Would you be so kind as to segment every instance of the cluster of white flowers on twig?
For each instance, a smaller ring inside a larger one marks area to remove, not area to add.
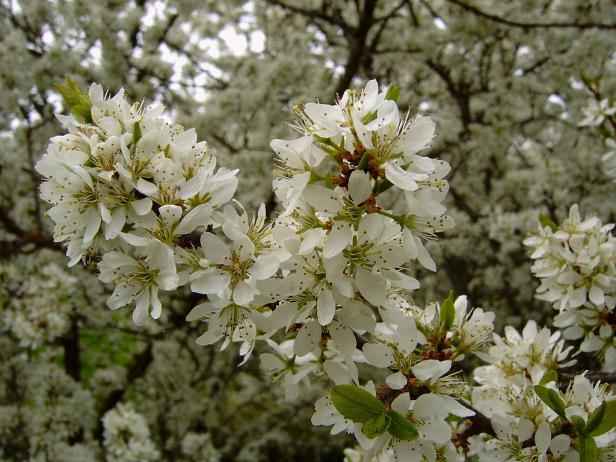
[[[109,99],[97,84],[85,95],[72,83],[59,89],[76,116],[60,118],[70,134],[55,138],[36,169],[46,178],[41,195],[54,206],[48,213],[55,223],[55,240],[66,243],[71,265],[80,260],[97,261],[101,281],[115,285],[108,304],[113,309],[134,303],[133,320],[140,325],[164,312],[157,292],[174,290],[185,285],[205,299],[186,316],[188,321],[203,320],[208,328],[196,340],[200,345],[240,343],[239,354],[247,361],[259,340],[271,348],[260,356],[263,369],[283,383],[286,399],[296,399],[314,379],[328,379],[336,385],[317,401],[312,423],[355,434],[361,449],[349,458],[410,461],[463,460],[474,453],[487,462],[503,452],[519,460],[562,460],[563,454],[577,454],[585,462],[613,442],[616,411],[609,393],[601,393],[583,412],[561,412],[557,398],[558,370],[571,366],[570,351],[556,335],[529,322],[521,337],[512,327],[492,341],[494,314],[469,308],[465,295],[418,308],[410,296],[421,285],[414,275],[414,264],[434,271],[437,267],[423,243],[455,225],[442,203],[448,191],[448,162],[423,155],[436,132],[432,118],[398,114],[398,88],[381,91],[374,80],[360,90],[347,90],[333,105],[309,103],[296,108],[298,139],[271,141],[279,167],[272,187],[283,209],[270,221],[263,205],[253,216],[233,198],[237,184],[236,172],[216,167],[215,157],[194,132],[164,121],[162,110],[127,104],[122,91]],[[599,223],[575,223],[559,232],[545,230],[535,245],[549,247],[534,257],[557,255],[571,264],[571,272],[557,262],[537,263],[534,271],[555,280],[541,287],[545,297],[565,307],[578,307],[587,301],[610,303],[613,268],[603,269],[613,253],[611,238]],[[366,379],[357,364],[381,368],[382,385]],[[489,364],[474,370],[476,387],[466,375],[473,354]],[[384,198],[394,191],[404,197],[404,208],[389,209]],[[519,412],[518,406],[527,406],[534,414]],[[574,406],[566,396],[564,406]],[[587,402],[576,397],[578,407]]]
[[[150,438],[150,432],[145,417],[134,410],[130,404],[124,404],[120,403],[114,408],[107,412],[102,419],[104,430],[104,445],[107,455],[107,460],[114,462],[137,462],[154,461],[159,460],[159,455],[158,451]]]
[[[563,329],[564,337],[571,340],[584,339],[581,345],[581,350],[587,352],[596,352],[606,370],[610,372],[616,371],[616,345],[614,345],[614,329],[616,329],[616,314],[614,310],[616,302],[616,240],[611,234],[614,224],[603,225],[597,217],[590,217],[582,221],[577,204],[570,208],[569,217],[559,226],[547,219],[541,224],[539,232],[526,239],[525,244],[533,249],[531,256],[535,261],[531,269],[534,275],[540,279],[541,284],[537,290],[537,297],[553,303],[559,313],[555,318],[555,326]]]
[[[73,309],[70,298],[78,281],[55,263],[48,263],[24,280],[22,274],[14,274],[0,270],[0,279],[8,290],[6,308],[3,314],[6,329],[18,338],[21,346],[31,349],[35,349],[46,343],[51,342],[65,334],[70,326],[70,316]]]

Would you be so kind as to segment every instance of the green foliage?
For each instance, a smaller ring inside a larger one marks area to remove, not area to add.
[[[557,371],[553,370],[548,370],[543,376],[540,381],[538,385],[545,385],[552,382],[558,382],[558,375]]]
[[[544,214],[540,214],[538,218],[541,225],[544,228],[548,227],[554,232],[558,231],[559,228],[557,224],[548,216]]]
[[[595,409],[589,417],[587,422],[584,428],[583,433],[587,435],[593,432],[593,430],[596,430],[601,423],[604,417],[606,409],[606,402],[604,401],[599,407]]]
[[[372,439],[386,432],[390,426],[392,420],[390,416],[386,413],[382,413],[366,421],[362,427],[362,431],[368,438]]]
[[[448,331],[451,327],[455,320],[455,315],[454,298],[453,291],[450,291],[449,296],[445,299],[441,305],[440,310],[440,324],[443,331]]]
[[[337,410],[346,418],[355,422],[364,423],[373,418],[379,416],[385,412],[385,406],[378,399],[368,392],[359,387],[351,385],[340,385],[335,387],[331,391],[332,401]]]
[[[66,105],[71,111],[76,116],[88,123],[92,122],[91,111],[91,104],[87,93],[82,93],[76,83],[70,77],[66,77],[66,85],[57,84],[53,84],[54,89],[61,95]]]
[[[562,418],[566,418],[565,411],[565,406],[558,393],[554,390],[541,385],[536,385],[534,389],[536,393],[542,401]]]
[[[385,97],[386,100],[391,100],[397,102],[398,102],[400,95],[401,91],[400,87],[394,84],[393,84],[388,87]]]
[[[363,423],[362,431],[370,438],[374,438],[388,431],[394,437],[405,440],[411,440],[417,438],[419,434],[415,426],[411,423],[402,415],[392,410],[387,410],[381,401],[368,392],[359,387],[351,385],[341,385],[334,387],[331,391],[332,401],[337,410],[346,418],[355,422]]]
[[[405,417],[398,413],[392,410],[387,412],[391,419],[391,423],[388,430],[390,434],[396,438],[404,440],[412,440],[417,438],[419,434],[415,426],[408,421]]]
[[[613,429],[616,425],[616,400],[611,400],[606,402],[604,401],[600,407],[596,409],[590,417],[585,431],[591,436],[599,436]],[[598,420],[598,424],[595,424],[595,416]],[[603,411],[598,411],[603,408]],[[591,421],[593,425],[591,428]]]
[[[578,435],[578,450],[580,457],[580,462],[596,462],[598,459],[597,447],[594,438],[582,435]]]

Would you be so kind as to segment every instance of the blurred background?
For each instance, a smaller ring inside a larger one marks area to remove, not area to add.
[[[579,127],[593,101],[613,97],[616,84],[616,7],[611,0],[238,0],[124,1],[0,0],[0,460],[5,461],[341,461],[347,441],[309,423],[318,389],[298,402],[284,402],[282,390],[261,373],[257,354],[241,368],[234,348],[222,352],[193,343],[203,327],[183,320],[199,299],[185,290],[166,297],[162,318],[139,329],[132,324],[130,309],[112,312],[104,305],[109,292],[89,267],[67,268],[63,249],[51,239],[51,223],[38,196],[39,177],[32,167],[61,128],[53,114],[64,110],[51,85],[71,76],[83,88],[96,80],[112,93],[123,87],[132,100],[158,101],[184,126],[193,127],[218,155],[219,165],[241,169],[238,199],[254,210],[263,201],[273,212],[271,138],[292,137],[293,105],[310,101],[330,102],[347,88],[376,77],[382,85],[397,84],[402,90],[399,109],[433,116],[439,128],[430,155],[448,160],[452,167],[447,205],[458,226],[430,247],[438,268],[437,273],[415,270],[422,283],[415,302],[443,298],[450,290],[468,294],[472,304],[497,312],[497,323],[519,325],[523,318],[548,319],[551,307],[532,298],[536,286],[522,241],[543,212],[559,222],[576,201],[584,214],[597,214],[605,223],[615,219],[613,175],[600,159],[611,147],[604,145],[605,121]]]

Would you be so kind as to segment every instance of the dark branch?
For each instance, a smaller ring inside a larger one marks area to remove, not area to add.
[[[345,33],[349,31],[352,28],[339,17],[328,15],[316,9],[309,9],[294,5],[281,0],[267,0],[269,4],[279,6],[290,12],[301,14],[303,16],[313,19],[318,19],[333,25],[339,26]]]
[[[472,5],[470,5],[460,0],[447,0],[463,9],[476,15],[495,22],[512,27],[525,29],[538,28],[566,28],[589,29],[616,29],[616,24],[610,24],[586,22],[522,22],[509,19],[490,13],[484,11]]]
[[[592,382],[600,381],[603,383],[616,383],[616,373],[601,372],[593,371],[588,371],[585,375],[586,378]],[[559,371],[558,373],[560,381],[572,381],[576,376],[581,374],[581,372],[571,372]]]

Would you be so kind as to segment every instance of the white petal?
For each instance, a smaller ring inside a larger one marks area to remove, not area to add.
[[[212,294],[219,293],[231,284],[231,277],[228,273],[213,269],[209,269],[194,273],[193,277],[194,277],[193,281],[191,285],[191,291],[202,294]]]
[[[257,289],[252,285],[244,281],[239,281],[233,290],[233,300],[237,305],[244,306],[248,306],[253,300],[255,295],[259,293]]]
[[[418,397],[415,401],[413,407],[413,412],[420,418],[428,417],[433,418],[443,414],[443,402],[439,395],[436,395],[431,393],[427,393]]]
[[[206,232],[201,235],[201,246],[202,246],[206,257],[211,263],[229,265],[231,262],[231,253],[224,241],[217,236],[208,232]]]
[[[211,303],[201,303],[203,304],[196,305],[189,313],[186,317],[186,321],[191,321],[203,318],[207,315],[212,313],[218,310],[213,307]]]
[[[554,437],[550,443],[549,447],[551,451],[556,457],[560,456],[566,452],[570,447],[571,441],[569,436],[565,434],[561,434]]]
[[[335,214],[342,208],[343,204],[338,194],[333,190],[318,185],[310,184],[304,189],[304,197],[307,202],[317,210],[329,214]]]
[[[124,208],[119,208],[113,212],[111,222],[105,226],[105,239],[109,240],[115,238],[122,229],[126,221],[126,213]]]
[[[145,322],[148,317],[148,309],[150,305],[150,293],[148,290],[144,290],[136,299],[136,307],[132,315],[133,322],[138,326],[142,326]]]
[[[429,360],[425,360],[418,363],[411,367],[411,369],[416,378],[422,381],[427,381],[430,379],[434,379],[439,378],[446,372],[450,369],[451,365],[451,360],[444,361],[440,361],[431,359]]]
[[[196,339],[196,344],[203,346],[210,345],[216,343],[223,336],[222,332],[216,329],[209,328],[206,332]]]
[[[135,212],[139,216],[143,216],[147,214],[152,208],[152,201],[149,197],[137,200],[131,202],[131,206]]]
[[[84,244],[91,242],[97,233],[100,228],[101,221],[101,217],[97,210],[93,208],[89,208],[85,215],[86,221],[86,227],[83,239]]]
[[[212,209],[209,204],[200,204],[189,212],[181,221],[175,230],[175,233],[179,235],[188,234],[192,233],[197,228],[200,226],[206,226],[210,220]]]
[[[182,215],[182,208],[176,205],[164,205],[159,208],[159,214],[166,226],[170,228],[174,226],[180,219]]]
[[[301,255],[305,255],[312,252],[316,246],[322,242],[323,238],[327,231],[320,228],[309,230],[302,234],[302,242],[299,249],[298,253]]]
[[[385,167],[385,171],[387,179],[396,186],[404,190],[410,191],[414,191],[418,189],[418,186],[416,182],[412,173],[406,171],[396,164],[392,162],[388,162]]]
[[[259,255],[248,272],[257,280],[262,280],[267,279],[273,276],[277,271],[279,267],[280,263],[278,259],[275,255],[271,254]]]
[[[392,401],[391,408],[395,411],[405,416],[408,412],[410,408],[411,402],[410,396],[408,392],[399,395]]]
[[[133,246],[139,247],[143,247],[148,246],[153,243],[152,239],[143,236],[139,236],[129,233],[119,232],[118,234],[124,241]]]
[[[591,302],[598,306],[602,306],[605,300],[604,293],[602,289],[598,286],[594,284],[593,283],[590,290],[588,295]]]
[[[342,223],[339,222],[334,224],[334,225],[327,235],[323,250],[323,257],[327,259],[333,258],[341,252],[345,247],[351,243],[353,235],[350,225],[346,222]]]
[[[316,346],[321,339],[321,327],[316,321],[310,320],[300,329],[295,340],[295,353],[300,356],[310,353]]]
[[[366,343],[362,349],[367,361],[374,366],[383,368],[388,367],[393,364],[393,354],[390,348],[382,344]]]
[[[133,286],[118,285],[114,289],[114,291],[107,301],[107,304],[110,309],[114,310],[126,305],[131,302],[133,298],[136,294],[139,289]]]
[[[523,442],[531,438],[533,434],[534,430],[534,423],[529,420],[525,418],[520,418],[518,424],[518,428],[517,435],[518,441]]]
[[[551,432],[550,427],[548,423],[544,421],[539,427],[535,435],[535,444],[539,453],[544,454],[546,453],[551,441]]]
[[[136,185],[136,189],[141,193],[147,196],[151,196],[155,195],[158,191],[158,190],[157,186],[153,183],[143,179],[144,178],[139,178]]]
[[[344,354],[350,355],[355,352],[356,344],[356,339],[352,330],[337,321],[332,321],[329,325],[328,330],[338,350]]]
[[[399,390],[405,387],[408,382],[406,376],[401,372],[399,371],[395,373],[388,376],[385,381],[390,388],[395,390]]]
[[[318,295],[317,306],[317,315],[319,323],[324,326],[329,324],[332,320],[334,316],[336,304],[332,293],[330,289],[325,289]]]
[[[404,154],[413,154],[424,148],[429,143],[433,136],[435,131],[435,125],[431,118],[419,116],[413,122],[410,126],[401,136],[398,143],[399,148],[404,151]]]
[[[430,421],[421,426],[419,430],[424,438],[432,441],[439,446],[442,445],[451,439],[451,429],[450,425],[446,422],[442,420]]]
[[[355,204],[361,204],[372,195],[372,191],[371,178],[369,174],[360,170],[354,170],[349,177],[348,188],[351,198]]]
[[[162,310],[162,306],[157,294],[158,292],[158,288],[156,287],[152,287],[151,290],[151,298],[152,308],[151,315],[153,319],[157,319],[160,317]]]
[[[377,273],[372,272],[362,267],[358,267],[355,279],[359,290],[361,294],[367,301],[376,306],[382,306],[386,301],[386,282],[383,276]]]
[[[345,368],[341,363],[332,361],[330,360],[326,360],[323,366],[326,373],[332,380],[336,385],[347,384],[351,383],[350,377],[348,372]]]

